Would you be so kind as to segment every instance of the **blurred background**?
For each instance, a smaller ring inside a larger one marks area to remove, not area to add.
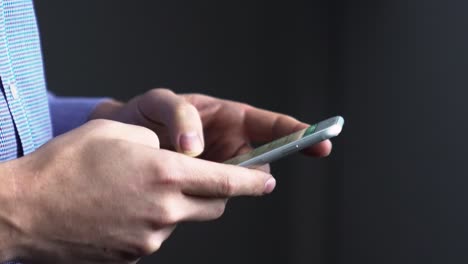
[[[310,159],[297,155],[273,164],[271,169],[279,182],[273,195],[259,199],[243,198],[231,200],[223,218],[214,222],[182,224],[157,253],[144,259],[141,263],[323,263],[468,263],[468,197],[467,140],[466,104],[468,77],[468,2],[452,0],[441,1],[431,0],[365,0],[215,1],[159,0],[145,1],[90,0],[72,1],[49,0],[35,2],[40,27],[49,89],[60,95],[111,96],[124,101],[153,87],[168,87],[179,93],[196,92],[244,102],[288,114],[311,123],[336,114],[344,115],[346,122],[343,132],[334,142],[334,152],[327,159]]]

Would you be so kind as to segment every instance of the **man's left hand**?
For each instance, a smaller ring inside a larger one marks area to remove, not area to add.
[[[251,143],[261,143],[270,141],[309,126],[289,116],[261,109],[242,103],[220,99],[200,94],[186,94],[178,95],[167,89],[153,89],[145,93],[133,98],[126,104],[112,100],[105,101],[99,105],[91,115],[89,119],[103,118],[146,127],[155,131],[160,140],[161,148],[171,149],[195,157],[199,156],[204,159],[221,162],[235,156],[252,150]],[[331,142],[327,140],[306,149],[303,153],[313,156],[320,157],[327,156],[331,150]]]

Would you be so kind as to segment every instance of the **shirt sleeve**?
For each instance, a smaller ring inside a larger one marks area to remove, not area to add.
[[[88,121],[89,116],[98,104],[110,98],[99,98],[77,97],[65,97],[57,96],[49,92],[48,93],[48,98],[50,111],[53,130],[53,135],[57,136],[75,128],[83,124]]]

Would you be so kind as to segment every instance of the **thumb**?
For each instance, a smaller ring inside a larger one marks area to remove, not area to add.
[[[182,97],[167,89],[153,89],[142,96],[138,103],[139,110],[144,118],[156,124],[165,126],[169,135],[171,143],[177,151],[193,157],[200,155],[203,151],[204,147],[203,130],[201,119],[196,108]]]

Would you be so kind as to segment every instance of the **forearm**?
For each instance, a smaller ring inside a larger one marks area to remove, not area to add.
[[[17,203],[20,198],[19,194],[18,179],[22,173],[18,164],[18,160],[0,163],[0,175],[1,179],[0,190],[0,263],[15,259],[21,256],[23,252],[22,229],[18,226],[19,223],[17,217]]]

